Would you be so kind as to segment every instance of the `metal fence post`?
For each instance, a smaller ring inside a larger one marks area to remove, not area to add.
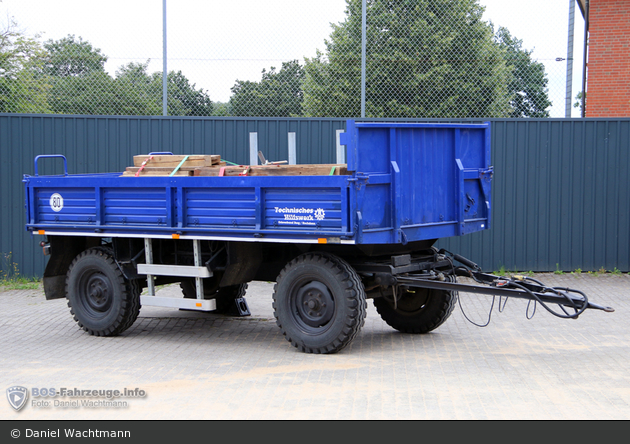
[[[565,117],[571,118],[572,98],[573,64],[574,29],[575,5],[575,0],[569,0],[569,13],[568,36],[566,78],[566,94],[565,113]]]
[[[250,132],[249,135],[250,160],[250,165],[258,165],[258,145],[257,132]]]
[[[345,154],[345,146],[340,143],[340,134],[344,133],[344,129],[337,129],[336,132],[336,163],[338,164],[342,164],[346,163]]]
[[[365,111],[366,89],[366,0],[362,0],[362,45],[361,68],[361,117],[365,119]]]
[[[288,132],[288,164],[293,165],[297,164],[296,140],[296,133],[294,132]]]
[[[167,33],[166,4],[166,0],[163,0],[163,68],[162,89],[163,115],[166,116],[168,115],[168,111],[167,106],[168,102],[167,93]]]

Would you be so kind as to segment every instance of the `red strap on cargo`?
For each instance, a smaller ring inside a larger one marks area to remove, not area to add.
[[[139,177],[140,173],[145,167],[148,162],[153,159],[154,156],[152,155],[143,161],[140,167],[136,173],[135,172],[135,177]]]

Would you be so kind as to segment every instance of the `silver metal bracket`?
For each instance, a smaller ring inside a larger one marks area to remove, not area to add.
[[[193,244],[194,266],[169,265],[159,264],[153,264],[153,259],[152,242],[151,238],[144,238],[146,264],[138,264],[137,269],[138,274],[145,274],[147,277],[147,282],[148,296],[141,296],[141,305],[167,307],[203,311],[211,311],[216,309],[216,299],[204,299],[204,283],[202,279],[212,277],[213,273],[206,267],[202,265],[200,242],[197,238],[193,240]],[[157,297],[155,294],[154,276],[170,276],[195,277],[195,285],[196,299],[185,298]]]

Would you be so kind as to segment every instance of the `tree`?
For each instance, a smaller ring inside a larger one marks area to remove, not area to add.
[[[80,37],[76,38],[73,34],[66,37],[55,41],[51,39],[44,43],[44,47],[48,52],[49,58],[43,70],[44,74],[56,77],[65,77],[86,75],[95,72],[105,72],[104,66],[108,58],[102,54],[100,48],[94,48],[89,42],[85,41]]]
[[[129,91],[136,102],[144,104],[142,108],[146,111],[136,114],[155,115],[161,115],[163,107],[162,104],[162,88],[161,75],[159,80],[148,73],[148,67],[150,59],[143,63],[131,62],[125,65],[119,67],[115,74],[115,81],[119,89]]]
[[[224,117],[231,116],[230,107],[230,106],[229,102],[213,102],[213,116],[220,116]]]
[[[295,117],[302,115],[302,107],[303,95],[302,84],[305,74],[297,59],[289,62],[283,62],[281,68],[277,73],[275,67],[271,67],[270,71],[262,70],[262,77],[260,82],[236,80],[235,85],[231,88],[232,94],[230,99],[231,113],[235,116]]]
[[[73,35],[57,40],[49,40],[42,45],[34,38],[24,37],[16,28],[16,23],[12,20],[0,34],[0,112],[80,114],[105,115],[162,115],[162,73],[148,74],[148,61],[144,63],[130,63],[119,68],[114,78],[104,70],[108,57],[90,43]],[[167,78],[169,115],[195,116],[212,115],[213,105],[206,91],[198,89],[180,72],[170,71]]]
[[[35,38],[26,37],[17,27],[16,21],[12,17],[0,32],[0,112],[25,113],[44,113],[50,111],[47,99],[47,94],[50,86],[46,78],[39,75],[45,61],[45,52],[39,43]]]
[[[208,116],[213,114],[213,103],[205,90],[196,88],[196,84],[191,84],[188,78],[180,71],[172,71],[167,74],[167,111],[170,116]],[[155,114],[161,114],[162,110],[163,91],[162,72],[148,73],[149,59],[144,63],[130,63],[119,68],[116,73],[116,80],[136,90],[138,95],[147,99],[159,107],[160,112]]]
[[[50,71],[53,87],[49,99],[53,112],[65,114],[121,115],[162,115],[162,73],[148,74],[149,59],[144,63],[132,62],[122,66],[117,70],[114,78],[104,71],[103,64],[107,57],[93,51],[91,57],[85,50],[82,54],[81,61],[75,60],[65,60],[57,59],[56,68]],[[199,90],[180,72],[169,72],[167,79],[168,103],[168,115],[187,116],[212,115],[212,102],[205,91]],[[88,42],[83,48],[93,48]],[[73,54],[72,50],[59,53]],[[90,60],[96,63],[86,63]]]
[[[507,116],[510,110],[507,86],[510,79],[510,70],[506,65],[502,50],[494,43],[492,28],[482,18],[484,8],[478,4],[478,0],[367,0],[366,61],[366,115],[372,117],[445,117],[449,118]],[[347,0],[346,19],[338,24],[334,24],[330,39],[325,41],[326,51],[317,53],[314,58],[306,59],[304,90],[304,109],[307,116],[360,116],[361,38],[361,0]]]
[[[107,58],[100,50],[81,38],[70,35],[56,41],[51,39],[44,43],[44,47],[47,52],[47,60],[40,73],[49,79],[52,86],[49,96],[50,105],[53,112],[63,114],[92,114],[115,115],[121,113],[121,106],[130,109],[129,105],[121,105],[126,100],[125,95],[116,89],[112,78],[106,73],[104,67]]]
[[[140,87],[131,83],[116,79],[96,65],[84,65],[76,64],[69,60],[65,62],[58,60],[57,69],[52,70],[50,77],[53,86],[50,92],[49,101],[53,112],[61,114],[116,115],[154,115],[160,113],[161,107]]]
[[[115,79],[105,72],[94,72],[78,77],[67,77],[57,81],[54,90],[55,95],[49,99],[55,113],[70,114],[113,115],[156,115],[161,114],[161,105],[155,98],[148,95],[140,88],[129,83]]]
[[[207,92],[202,89],[196,89],[196,84],[191,84],[181,71],[172,71],[167,74],[168,114],[178,116],[211,116],[213,113],[213,104]],[[152,75],[153,84],[158,84],[160,93],[160,102],[162,91],[162,72],[157,72]]]
[[[510,98],[511,111],[509,117],[514,118],[521,118],[526,117],[539,118],[550,117],[548,109],[552,104],[548,97],[548,81],[543,64],[532,60],[531,56],[532,50],[528,51],[522,48],[522,41],[512,36],[506,28],[500,27],[495,35],[495,41],[504,52],[504,57],[508,66],[513,69],[511,79],[508,84],[508,94]]]

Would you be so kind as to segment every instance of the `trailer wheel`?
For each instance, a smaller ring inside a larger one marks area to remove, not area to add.
[[[126,280],[113,258],[111,250],[97,246],[81,253],[74,259],[69,268],[66,279],[66,296],[68,300],[68,305],[75,320],[82,329],[95,336],[114,336],[120,334],[131,326],[137,318],[140,310],[140,287],[137,282]]]
[[[358,275],[350,265],[336,256],[324,253],[306,253],[291,261],[280,273],[274,288],[273,301],[274,314],[277,324],[289,342],[301,351],[308,353],[334,353],[340,351],[351,342],[363,326],[366,314],[366,301],[364,288]]]
[[[248,284],[240,284],[224,287],[218,287],[218,285],[212,285],[211,286],[207,279],[204,283],[204,299],[216,299],[216,309],[212,312],[219,314],[223,314],[230,313],[233,307],[235,299],[241,298],[245,296]],[[186,280],[179,283],[185,298],[196,299],[196,288],[194,280]]]
[[[390,298],[382,297],[373,299],[374,306],[383,320],[394,329],[406,333],[427,333],[437,328],[445,322],[453,312],[457,298],[456,294],[451,291],[417,288],[403,294],[396,304]]]

